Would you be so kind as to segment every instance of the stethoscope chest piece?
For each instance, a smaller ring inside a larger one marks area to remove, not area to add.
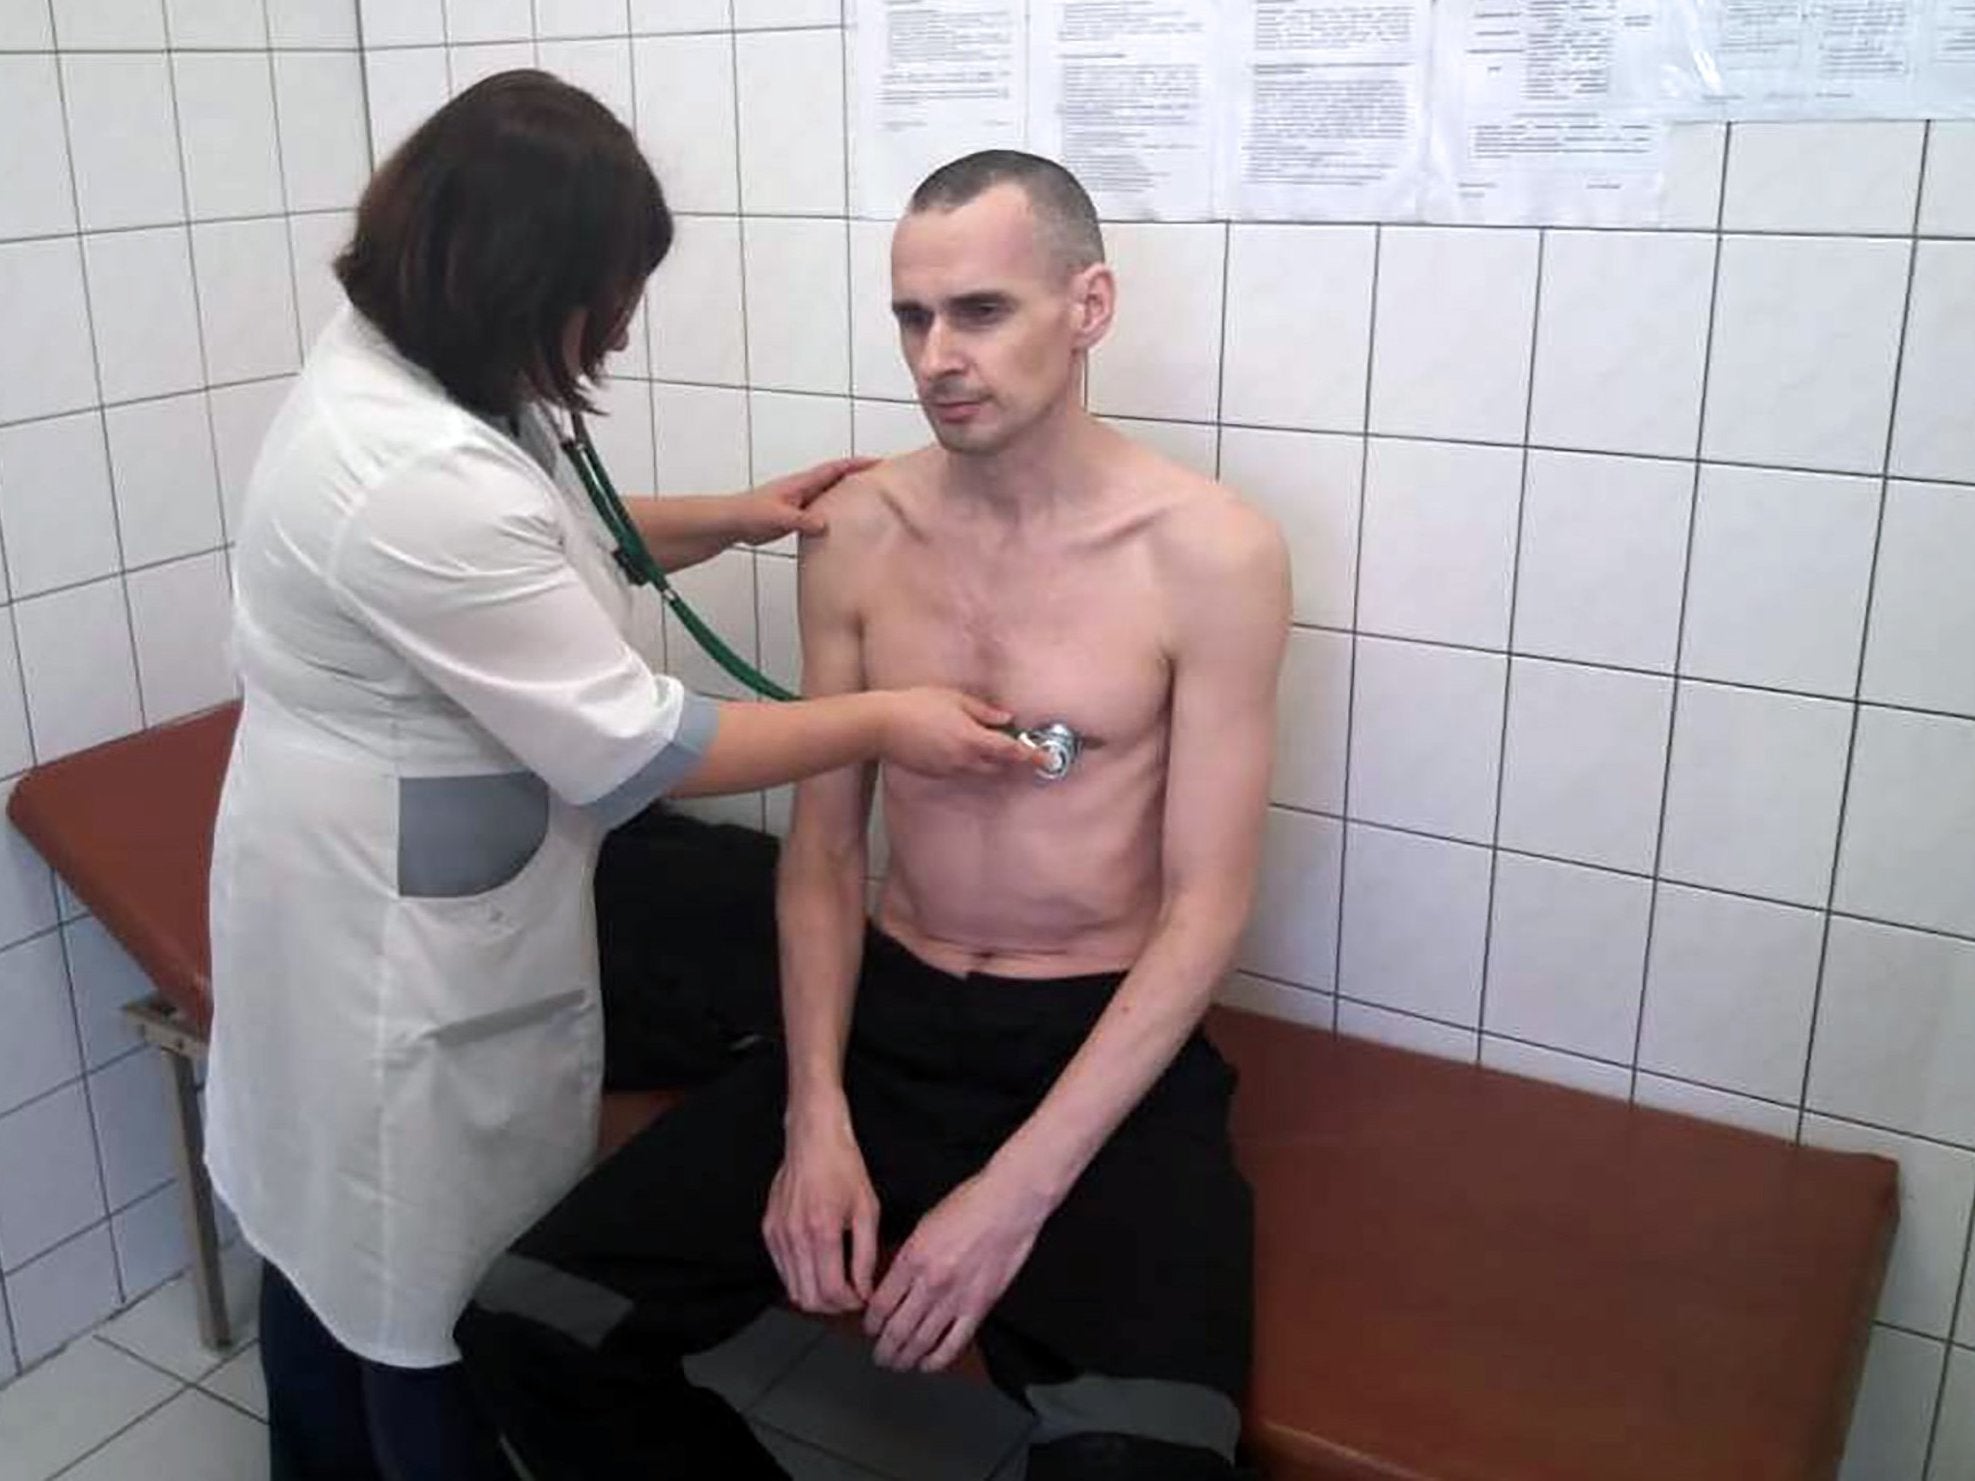
[[[1083,744],[1077,732],[1065,723],[1058,721],[1017,731],[1016,737],[1021,743],[1043,753],[1044,763],[1036,774],[1038,781],[1055,782],[1067,776],[1081,755]]]

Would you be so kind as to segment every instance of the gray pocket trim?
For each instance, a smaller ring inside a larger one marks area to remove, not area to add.
[[[525,772],[400,779],[397,854],[398,893],[404,898],[460,898],[485,893],[513,880],[537,854],[547,836],[551,801],[548,786],[536,774]]]

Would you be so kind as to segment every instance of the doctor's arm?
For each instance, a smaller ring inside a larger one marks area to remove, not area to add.
[[[660,568],[669,574],[694,566],[737,544],[762,545],[791,534],[811,535],[823,532],[824,520],[808,506],[845,477],[869,466],[872,460],[847,458],[822,463],[740,493],[708,495],[666,495],[625,499],[626,508]]]

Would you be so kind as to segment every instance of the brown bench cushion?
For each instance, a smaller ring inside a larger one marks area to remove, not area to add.
[[[1238,1152],[1257,1190],[1257,1356],[1248,1427],[1272,1478],[1288,1481],[1824,1481],[1835,1474],[1896,1215],[1894,1166],[1882,1159],[1810,1149],[1514,1077],[1218,1009],[1210,1030],[1243,1076],[1234,1114]],[[230,708],[81,753],[28,773],[14,791],[10,815],[171,1000],[202,1025],[209,1010],[205,893],[211,826],[234,716]],[[665,1095],[610,1098],[603,1138],[612,1147],[664,1109]]]

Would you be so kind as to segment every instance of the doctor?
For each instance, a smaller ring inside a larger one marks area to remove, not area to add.
[[[216,832],[211,887],[215,1019],[208,1088],[208,1167],[266,1268],[260,1321],[275,1481],[449,1481],[511,1474],[460,1376],[450,1332],[485,1265],[577,1179],[593,1150],[602,1035],[589,878],[602,834],[661,795],[747,791],[874,758],[933,775],[1031,765],[1028,751],[993,728],[1008,717],[949,690],[881,691],[785,705],[716,704],[651,671],[627,640],[632,597],[614,569],[604,531],[557,461],[555,427],[615,347],[673,232],[659,188],[627,129],[590,96],[538,72],[494,76],[461,94],[416,132],[371,180],[337,271],[351,303],[315,346],[254,467],[235,563],[234,645],[245,699]],[[636,501],[635,518],[662,566],[674,568],[815,525],[804,506],[847,469],[834,464],[730,498]]]

